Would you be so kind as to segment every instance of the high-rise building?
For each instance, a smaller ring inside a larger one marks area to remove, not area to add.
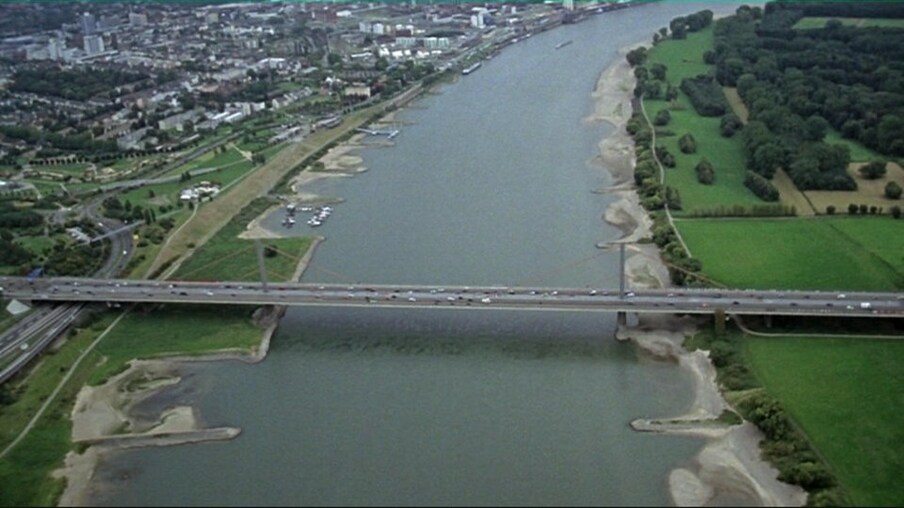
[[[102,36],[97,35],[84,36],[84,50],[89,56],[94,55],[101,53],[105,51],[104,41]]]
[[[63,59],[63,55],[65,48],[65,42],[61,40],[56,38],[52,38],[49,42],[48,47],[48,55],[49,59],[54,60],[59,60]]]
[[[574,0],[563,0],[563,7],[568,10],[574,10]]]
[[[84,12],[80,20],[80,23],[83,34],[88,35],[95,33],[97,30],[97,22],[95,16],[87,12]]]

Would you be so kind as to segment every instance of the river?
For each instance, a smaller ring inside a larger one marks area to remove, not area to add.
[[[91,486],[93,505],[668,505],[667,472],[690,463],[703,442],[697,438],[635,434],[627,424],[634,418],[680,414],[691,404],[692,379],[676,365],[647,358],[632,345],[614,341],[615,318],[609,314],[523,311],[291,308],[280,324],[267,359],[256,366],[224,361],[184,365],[182,383],[147,402],[152,405],[193,404],[207,426],[241,426],[242,434],[234,441],[120,452],[104,460]],[[539,285],[618,287],[618,254],[601,252],[595,245],[622,235],[600,218],[613,197],[592,192],[610,184],[609,173],[593,163],[599,141],[612,128],[583,121],[593,109],[590,95],[601,71],[615,59],[620,48],[646,39],[675,16],[709,8],[717,12],[732,12],[736,5],[661,2],[601,15],[537,35],[508,48],[478,70],[397,114],[401,131],[393,147],[361,150],[368,171],[354,177],[320,180],[306,190],[345,199],[316,233],[326,236],[302,279],[309,282]],[[295,233],[313,233],[301,219]],[[278,213],[265,224],[279,230]]]

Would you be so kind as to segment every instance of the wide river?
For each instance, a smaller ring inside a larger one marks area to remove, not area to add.
[[[610,314],[521,311],[292,308],[280,324],[266,361],[256,365],[217,361],[184,366],[184,383],[156,398],[154,404],[195,404],[206,426],[241,426],[242,434],[233,441],[123,452],[104,461],[91,488],[96,505],[668,505],[667,472],[690,464],[702,443],[698,439],[635,433],[627,426],[633,418],[678,415],[692,403],[692,380],[676,364],[647,359],[632,345],[614,341],[615,318]],[[508,48],[477,71],[419,101],[398,115],[401,132],[394,147],[362,150],[368,171],[355,177],[321,180],[308,190],[346,199],[316,233],[326,236],[302,280],[311,282],[473,284],[618,287],[618,254],[600,251],[595,245],[622,235],[600,218],[613,197],[592,192],[611,183],[607,171],[591,162],[610,127],[583,121],[593,110],[591,94],[601,71],[614,61],[620,48],[648,39],[675,16],[710,8],[717,13],[734,11],[734,3],[660,2],[603,15],[537,35]],[[313,233],[301,219],[293,233]],[[276,230],[281,215],[268,222]]]

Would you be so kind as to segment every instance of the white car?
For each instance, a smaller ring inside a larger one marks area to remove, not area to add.
[[[487,297],[485,297],[481,299],[481,302],[487,304],[491,303],[491,299]]]

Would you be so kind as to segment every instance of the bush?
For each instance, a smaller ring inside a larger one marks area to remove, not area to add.
[[[855,204],[851,203],[848,207],[848,211],[849,215],[856,215],[858,212],[859,207]]]
[[[901,197],[902,193],[902,187],[898,183],[894,181],[889,181],[885,187],[885,196],[889,199],[897,200]]]
[[[698,181],[703,184],[708,185],[712,184],[714,181],[714,169],[711,163],[704,157],[696,166],[695,168]]]
[[[668,109],[662,109],[657,112],[653,122],[657,126],[663,126],[668,124],[671,118]]]
[[[870,179],[877,179],[883,177],[886,173],[886,162],[881,160],[873,161],[863,166],[859,170],[859,172],[863,178]]]
[[[823,489],[834,486],[835,480],[823,465],[815,462],[803,462],[793,466],[779,475],[778,479],[785,482],[798,485],[808,491],[813,490]]]
[[[777,201],[779,198],[779,192],[771,182],[758,174],[748,170],[745,177],[744,184],[756,195],[766,201]]]
[[[826,209],[826,213],[829,215],[834,215],[836,211],[836,207],[833,205],[828,205]]]
[[[890,212],[893,217],[893,218],[897,219],[901,217],[902,213],[901,207],[896,205],[891,207]]]
[[[679,148],[682,153],[689,154],[697,152],[697,147],[695,139],[692,134],[686,132],[678,141]]]
[[[723,137],[732,137],[743,125],[739,117],[731,112],[721,117],[720,126],[720,132]]]

